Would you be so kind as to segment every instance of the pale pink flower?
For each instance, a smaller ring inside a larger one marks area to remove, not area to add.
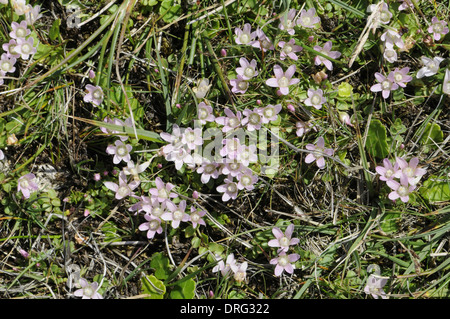
[[[387,279],[383,278],[379,278],[371,274],[368,279],[367,282],[366,286],[364,288],[364,293],[372,295],[373,298],[377,299],[380,297],[383,299],[387,299],[387,298],[386,294],[382,288],[386,285],[387,281]]]
[[[398,8],[399,11],[401,11],[414,8],[414,5],[411,0],[399,0],[401,3]]]
[[[190,211],[191,211],[190,216],[190,220],[192,223],[193,228],[195,228],[199,225],[207,226],[203,218],[206,214],[206,211],[197,209],[193,206],[191,206]]]
[[[392,18],[392,14],[389,10],[387,3],[383,3],[381,9],[381,11],[378,17],[378,21],[375,21],[382,24],[388,24],[391,18]],[[367,7],[367,11],[370,12],[374,12],[372,11],[376,9],[377,4],[372,4]]]
[[[152,198],[156,199],[156,201],[160,203],[169,201],[173,198],[175,198],[179,196],[175,193],[171,191],[176,187],[172,184],[170,183],[164,183],[160,177],[156,177],[155,182],[156,188],[151,188],[149,191],[150,195],[151,193]]]
[[[265,52],[268,50],[274,50],[274,46],[272,42],[266,35],[263,31],[262,29],[258,28],[257,29],[255,32],[257,39],[253,41],[251,45],[256,48],[258,48]]]
[[[243,190],[244,189],[250,191],[254,189],[256,184],[258,180],[258,177],[254,174],[250,168],[247,168],[243,170],[238,174],[237,179],[238,181],[237,186],[239,190]]]
[[[239,152],[238,152],[236,160],[243,165],[247,167],[251,163],[257,163],[258,158],[256,145],[251,144],[253,145],[242,145]]]
[[[0,61],[0,72],[4,75],[7,73],[14,73],[16,69],[15,66],[14,66],[17,60],[12,56],[8,55],[7,53],[3,53],[1,56]]]
[[[136,214],[139,212],[143,211],[147,214],[152,214],[153,208],[157,200],[148,196],[143,195],[139,197],[134,196],[136,197],[134,198],[139,198],[139,201],[133,204],[128,210],[135,213]]]
[[[266,124],[272,121],[275,121],[278,117],[279,112],[283,109],[282,108],[281,104],[272,105],[270,104],[260,109],[260,112],[262,116],[262,123],[265,124]]]
[[[396,68],[392,71],[391,72],[393,81],[401,87],[406,87],[406,83],[410,82],[412,79],[412,77],[407,74],[409,72],[410,68],[408,67],[401,68],[403,69]]]
[[[287,32],[288,34],[293,35],[295,34],[294,25],[295,27],[295,22],[294,20],[296,16],[296,12],[298,12],[294,9],[291,9],[280,16],[280,23],[278,27],[279,29]]]
[[[88,103],[92,103],[93,105],[98,107],[102,102],[104,97],[103,91],[101,87],[100,86],[96,86],[89,84],[87,84],[85,88],[89,92],[83,97],[84,102]]]
[[[193,166],[194,164],[194,159],[192,155],[184,147],[179,147],[181,148],[175,149],[168,154],[166,155],[165,159],[168,161],[173,161],[177,170],[180,170],[184,164],[188,165],[189,166]]]
[[[127,162],[127,167],[124,167],[123,169],[123,173],[124,171],[125,175],[131,175],[133,176],[135,180],[139,180],[139,174],[143,173],[148,167],[150,163],[150,161],[145,162],[141,164],[135,165],[133,161],[132,162],[131,160]]]
[[[428,32],[433,34],[434,41],[438,41],[442,39],[440,38],[449,32],[449,28],[447,26],[447,22],[443,20],[439,20],[437,17],[433,17],[431,23],[431,24],[428,28]]]
[[[240,172],[247,166],[240,161],[239,161],[235,160],[237,161],[225,163],[221,167],[221,174],[233,177],[237,177]]]
[[[395,90],[399,88],[398,84],[394,82],[393,75],[391,72],[388,76],[388,77],[383,76],[381,73],[377,72],[374,75],[378,83],[375,84],[369,89],[373,92],[380,92],[381,90],[383,98],[386,99],[389,97],[391,91]]]
[[[388,196],[389,198],[390,199],[394,201],[400,197],[401,201],[405,203],[409,201],[409,194],[413,192],[416,189],[415,185],[410,185],[407,177],[406,174],[402,173],[400,177],[400,183],[394,180],[390,180],[386,181],[386,184],[391,188],[392,192],[390,192]]]
[[[27,173],[29,174],[24,175],[18,179],[17,183],[18,185],[17,190],[21,192],[22,192],[23,196],[27,199],[30,197],[31,193],[36,191],[39,189],[38,186],[35,181],[36,180],[36,176],[32,173]]]
[[[293,60],[296,61],[298,60],[298,56],[295,53],[300,52],[304,49],[300,46],[295,44],[295,40],[291,38],[288,42],[284,41],[280,41],[278,42],[278,46],[282,48],[282,49],[280,53],[280,60],[285,60],[287,56],[288,57]]]
[[[42,17],[42,13],[41,15],[40,10],[41,9],[40,5],[37,5],[33,7],[31,4],[28,4],[25,13],[25,21],[26,21],[28,25],[33,25],[36,21]]]
[[[231,199],[236,199],[239,190],[236,182],[229,178],[225,178],[224,183],[225,184],[220,185],[216,188],[218,192],[223,193],[222,197],[222,201],[226,202],[227,201]]]
[[[247,126],[247,130],[250,131],[259,130],[261,127],[263,123],[263,117],[262,117],[260,109],[256,109],[252,110],[248,109],[246,109],[242,112],[245,117],[242,121],[241,125],[245,125]]]
[[[167,156],[171,153],[177,150],[182,147],[182,132],[180,128],[177,124],[173,124],[172,129],[172,133],[162,132],[160,133],[160,137],[165,141],[169,143],[162,148],[162,150],[167,160]]]
[[[383,166],[376,166],[375,168],[376,172],[380,175],[380,180],[385,181],[391,180],[395,178],[398,170],[399,170],[399,167],[397,161],[394,165],[389,161],[388,157],[383,160]]]
[[[29,35],[31,34],[31,30],[28,29],[28,25],[26,21],[24,20],[23,19],[20,23],[14,22],[11,23],[12,30],[9,34],[9,35],[12,39],[25,38]]]
[[[129,117],[124,121],[120,119],[116,118],[112,121],[112,124],[114,124],[118,126],[127,127],[133,127],[132,119],[133,118]],[[129,136],[125,134],[120,134],[123,132],[118,131],[114,131],[113,134],[117,134],[119,139],[124,142],[124,141],[128,140]]]
[[[253,59],[249,62],[246,58],[242,57],[241,57],[239,61],[240,63],[240,67],[236,68],[236,73],[241,76],[244,80],[249,80],[254,77],[258,75],[257,67],[257,63],[255,59]]]
[[[103,299],[102,295],[98,292],[99,286],[98,282],[89,283],[86,279],[82,278],[79,279],[79,285],[82,287],[74,292],[74,296],[79,297],[83,299]]]
[[[22,59],[27,60],[38,51],[36,47],[34,47],[34,38],[32,37],[27,38],[29,39],[21,38],[17,38],[16,40],[17,44],[14,50],[19,53]]]
[[[216,260],[219,262],[217,264],[212,270],[213,273],[220,271],[222,275],[222,276],[226,276],[230,273],[231,269],[231,266],[236,264],[236,261],[233,253],[232,253],[228,255],[225,262],[223,261],[222,257],[218,256],[216,256]]]
[[[224,112],[226,116],[217,117],[215,120],[217,124],[222,125],[222,132],[226,133],[241,126],[242,113],[239,111],[235,114],[228,108],[224,108]]]
[[[198,99],[203,99],[207,94],[212,85],[212,84],[209,83],[209,79],[205,78],[204,78],[197,80],[197,84],[196,86],[192,88],[192,90],[195,94]]]
[[[5,156],[2,150],[0,150],[0,160],[4,160],[5,158]]]
[[[184,131],[182,135],[182,144],[186,146],[188,150],[192,150],[196,149],[197,146],[201,146],[203,144],[202,129],[200,128],[195,128],[193,129],[189,127],[184,130]]]
[[[403,49],[405,46],[401,36],[398,32],[398,31],[390,29],[388,29],[381,35],[380,40],[383,41],[386,48],[393,49],[394,45],[401,49]]]
[[[152,198],[151,200],[152,204],[150,213],[153,217],[160,218],[167,210],[167,206],[166,204],[168,201],[159,202],[157,199]],[[145,212],[145,208],[144,206],[144,210]]]
[[[231,264],[230,267],[234,274],[233,278],[238,282],[242,282],[246,281],[246,271],[248,267],[248,263],[246,262],[244,262],[239,264],[237,263]]]
[[[115,192],[115,197],[117,200],[121,200],[121,199],[134,194],[133,191],[135,189],[139,186],[140,182],[135,180],[134,180],[129,183],[128,183],[126,175],[122,172],[120,172],[119,175],[118,180],[119,178],[119,183],[117,184],[113,182],[107,181],[104,182],[104,185],[109,189],[114,192]]]
[[[317,24],[320,23],[320,18],[316,15],[316,11],[315,8],[311,8],[306,11],[305,9],[302,10],[298,19],[297,20],[297,25],[299,25],[306,28],[312,28],[316,27]]]
[[[147,231],[146,235],[148,239],[150,239],[154,238],[155,234],[161,234],[163,230],[161,226],[161,220],[158,218],[148,214],[145,214],[144,217],[146,221],[146,222],[143,223],[139,225],[138,229],[142,231]]]
[[[226,157],[233,160],[237,158],[237,156],[241,149],[241,145],[240,140],[236,137],[232,138],[227,138],[222,140],[222,144],[224,145],[219,152],[220,156],[225,157]]]
[[[8,55],[17,59],[18,58],[21,56],[19,52],[18,53],[16,49],[17,43],[18,42],[14,39],[10,39],[9,42],[3,44],[2,47],[3,49]]]
[[[11,1],[12,7],[15,11],[16,14],[20,16],[25,14],[25,13],[28,9],[27,7],[26,0],[13,0]]]
[[[347,125],[351,126],[352,127],[354,126],[351,121],[351,118],[349,114],[345,112],[339,112],[339,119],[344,123]]]
[[[294,85],[300,82],[300,80],[296,78],[292,78],[296,71],[296,66],[294,65],[289,66],[285,73],[282,69],[278,64],[273,67],[275,77],[269,79],[265,82],[267,86],[279,88],[280,93],[284,95],[289,94],[289,86]]]
[[[238,74],[236,78],[237,79],[232,79],[231,78],[230,83],[232,87],[231,91],[234,93],[239,93],[244,94],[247,90],[249,86],[249,82],[242,77],[242,76]]]
[[[314,50],[323,54],[333,59],[338,59],[341,55],[342,54],[338,51],[331,51],[332,46],[332,42],[331,41],[327,41],[324,45],[323,47],[318,46],[314,46]],[[314,59],[315,65],[319,65],[324,64],[327,69],[331,71],[333,68],[332,62],[329,60],[321,56],[317,55]]]
[[[255,33],[253,32],[252,34],[251,30],[251,26],[249,23],[245,23],[247,24],[244,24],[243,29],[237,28],[235,28],[235,32],[236,38],[235,36],[235,41],[237,44],[246,45],[250,45],[253,41],[255,37]]]
[[[190,220],[190,216],[186,212],[186,202],[185,200],[181,200],[179,204],[177,205],[170,201],[167,201],[166,204],[167,210],[161,215],[161,219],[165,220],[166,221],[171,221],[171,224],[173,228],[178,228],[181,222],[186,222]]]
[[[318,138],[316,145],[312,144],[308,144],[306,145],[306,149],[313,152],[308,154],[305,158],[305,162],[309,164],[315,161],[319,169],[321,169],[325,167],[325,162],[324,155],[331,156],[334,154],[334,150],[329,148],[325,148],[325,142],[323,137],[322,136]]]
[[[322,89],[312,90],[314,89],[308,89],[307,94],[308,98],[304,101],[305,105],[310,106],[311,106],[317,109],[321,109],[323,104],[327,101],[325,97],[323,97],[323,93]]]
[[[116,164],[120,163],[121,161],[128,162],[132,159],[131,158],[130,152],[132,151],[132,146],[129,144],[125,144],[121,141],[120,140],[116,140],[114,144],[115,145],[110,145],[106,148],[106,152],[111,155],[114,155],[113,159],[113,163]]]
[[[303,136],[305,133],[309,132],[312,126],[311,124],[300,120],[296,122],[296,135],[299,137]]]
[[[201,182],[204,184],[208,183],[211,177],[214,179],[218,178],[220,174],[219,170],[220,166],[218,163],[214,162],[207,161],[203,161],[201,165],[197,168],[196,172],[201,175]]]
[[[197,110],[198,119],[200,122],[200,123],[204,125],[205,124],[208,122],[212,122],[215,120],[215,116],[213,114],[213,110],[212,106],[209,105],[202,101],[198,105],[198,112]]]
[[[418,167],[419,161],[420,160],[416,157],[412,158],[409,162],[409,163],[404,159],[402,157],[398,157],[397,159],[396,157],[396,164],[398,165],[398,169],[396,173],[396,177],[398,178],[403,174],[406,176],[410,185],[416,185],[422,177],[422,176],[426,174],[426,169],[425,169]]]
[[[275,276],[279,276],[285,271],[290,274],[293,274],[295,267],[294,263],[300,258],[300,255],[295,253],[293,254],[286,255],[286,253],[285,252],[281,252],[278,257],[274,258],[270,260],[270,264],[275,265],[276,265],[275,268],[274,272]]]
[[[299,243],[299,239],[297,238],[292,238],[293,233],[294,229],[294,224],[289,224],[286,229],[285,233],[282,232],[280,228],[276,227],[273,227],[272,232],[275,237],[275,239],[273,239],[268,242],[268,246],[272,247],[276,247],[280,249],[278,249],[278,253],[285,252],[289,251],[289,247],[295,245]]]

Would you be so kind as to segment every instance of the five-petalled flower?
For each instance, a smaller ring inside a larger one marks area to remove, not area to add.
[[[294,85],[300,82],[298,78],[292,78],[296,71],[296,66],[294,65],[289,66],[285,73],[280,65],[274,65],[273,69],[275,77],[270,79],[266,80],[266,85],[278,88],[281,94],[285,95],[289,94],[289,86]]]

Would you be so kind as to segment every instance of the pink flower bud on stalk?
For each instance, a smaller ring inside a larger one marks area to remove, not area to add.
[[[222,57],[226,57],[227,55],[227,51],[225,49],[221,49],[220,53]]]
[[[27,258],[29,257],[29,253],[26,251],[22,249],[20,249],[19,252],[22,256],[22,257]]]

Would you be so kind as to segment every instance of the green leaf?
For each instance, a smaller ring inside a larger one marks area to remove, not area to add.
[[[428,123],[420,139],[419,138],[419,143],[423,145],[427,150],[438,148],[435,144],[441,143],[443,140],[443,133],[439,125],[435,123]]]
[[[419,191],[422,196],[431,203],[450,201],[450,180],[445,180],[436,176],[431,176],[425,181]]]
[[[182,282],[174,286],[173,290],[170,293],[170,298],[173,299],[192,299],[195,295],[196,282],[191,278],[191,279]]]
[[[368,153],[372,156],[381,159],[385,158],[389,152],[389,148],[387,142],[386,128],[381,122],[380,120],[375,119],[371,121],[369,128],[365,147]]]
[[[356,16],[364,19],[366,18],[366,14],[358,9],[342,1],[338,0],[330,0],[330,2],[352,13]]]
[[[397,231],[398,229],[397,220],[398,222],[398,214],[389,213],[382,215],[380,222],[381,229],[386,233],[393,233]]]
[[[167,23],[170,23],[174,21],[180,17],[182,10],[181,11],[181,6],[178,4],[174,5],[174,0],[164,0],[161,4],[159,11],[160,14],[163,15],[163,21]]]
[[[150,265],[154,270],[155,268],[155,275],[158,279],[163,280],[167,279],[168,278],[170,273],[169,264],[169,259],[161,253],[155,253],[152,255],[152,259]]]
[[[52,41],[56,40],[59,37],[60,33],[60,27],[61,21],[60,19],[56,19],[53,23],[49,31],[49,36]]]
[[[166,288],[163,282],[158,279],[155,276],[151,275],[146,277],[142,277],[141,282],[142,282],[142,286],[141,290],[143,294],[146,294],[150,296],[146,299],[163,299],[166,291]]]

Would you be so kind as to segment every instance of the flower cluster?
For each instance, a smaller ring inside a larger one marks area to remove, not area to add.
[[[295,27],[308,28],[315,28],[320,23],[320,19],[316,14],[315,8],[312,8],[308,10],[302,9],[296,21],[297,11],[292,9],[280,15],[279,29],[291,35],[295,35]],[[263,51],[274,50],[275,48],[272,42],[267,36],[259,27],[252,33],[251,25],[247,23],[241,28],[235,28],[235,43],[242,45],[247,45],[261,49]],[[291,65],[284,71],[280,65],[274,65],[273,70],[275,76],[265,81],[266,85],[277,88],[277,94],[282,95],[289,95],[289,86],[299,83],[299,79],[293,77],[296,71],[296,65]],[[232,92],[237,93],[245,93],[249,86],[248,80],[253,76],[257,76],[254,67],[248,68],[249,62],[244,58],[240,58],[241,67],[237,69],[237,78],[229,81],[232,87]],[[333,69],[332,62],[325,57],[336,59],[340,57],[341,53],[337,51],[331,51],[332,43],[328,40],[323,47],[316,45],[313,49],[322,54],[314,57],[314,61],[316,65],[323,65],[329,70]],[[302,51],[302,47],[295,44],[295,39],[292,38],[287,41],[279,41],[278,45],[281,49],[278,58],[282,61],[288,58],[295,61],[299,59],[296,53]],[[248,70],[250,77],[243,77],[244,68]]]
[[[416,188],[418,183],[422,177],[426,173],[426,169],[419,167],[419,160],[416,156],[408,162],[403,157],[397,157],[393,164],[388,158],[384,158],[382,165],[375,167],[376,171],[379,175],[379,179],[385,182],[391,191],[388,196],[390,199],[394,201],[399,198],[405,203],[409,201],[409,196]]]
[[[292,238],[294,228],[294,224],[289,224],[286,229],[285,234],[277,227],[272,228],[272,233],[276,237],[268,242],[268,246],[278,248],[277,251],[278,256],[270,260],[270,264],[275,265],[275,276],[279,276],[285,271],[290,274],[292,274],[295,268],[295,263],[300,257],[298,254],[294,253],[288,255],[289,247],[299,243],[299,238]]]
[[[251,143],[247,144],[238,136],[245,131],[250,132],[259,130],[263,125],[276,120],[281,109],[281,105],[267,105],[262,107],[233,112],[230,108],[225,108],[223,116],[214,117],[212,106],[201,101],[198,106],[198,119],[195,123],[205,124],[210,122],[217,126],[220,135],[216,137],[215,142],[219,141],[218,149],[214,156],[203,156],[203,146],[207,147],[203,134],[202,127],[190,128],[181,128],[174,124],[171,133],[164,132],[159,135],[169,144],[161,148],[161,153],[167,161],[173,161],[176,169],[180,170],[184,165],[199,174],[202,183],[207,184],[212,179],[218,180],[223,175],[223,183],[216,188],[222,195],[222,200],[226,201],[237,198],[238,192],[242,190],[252,190],[259,177],[253,173],[250,165],[258,161],[257,146]],[[245,68],[252,65],[243,63],[242,75],[246,73]],[[230,138],[228,134],[236,134]]]
[[[26,4],[24,0],[21,1],[15,0],[12,3],[16,14],[20,16],[24,15],[25,19],[20,22],[11,22],[11,30],[9,34],[10,38],[9,42],[3,44],[2,47],[5,52],[0,56],[0,85],[4,84],[4,78],[8,76],[9,73],[14,73],[16,69],[15,65],[18,59],[28,60],[37,52],[37,48],[35,45],[33,36],[31,36],[31,31],[29,27],[37,20],[41,17],[39,5],[33,6]]]
[[[164,183],[159,176],[154,180],[155,187],[149,189],[149,196],[142,196],[138,197],[138,202],[130,207],[129,210],[136,213],[140,212],[144,213],[145,222],[139,226],[139,230],[146,232],[148,240],[154,238],[155,234],[160,234],[162,231],[162,226],[164,222],[170,223],[173,228],[178,228],[182,222],[191,222],[194,229],[200,225],[207,226],[203,218],[206,214],[206,211],[199,209],[192,205],[189,210],[188,214],[188,205],[186,200],[180,200],[178,194],[174,190],[175,186],[170,183]]]

